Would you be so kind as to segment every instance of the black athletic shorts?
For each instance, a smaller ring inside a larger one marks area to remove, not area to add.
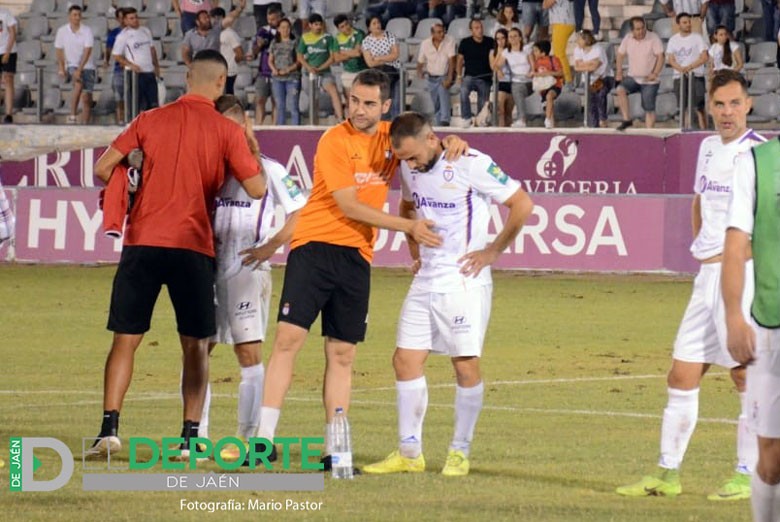
[[[360,254],[357,248],[334,245],[317,242],[312,242],[293,249],[288,257],[277,320],[293,324],[308,330],[322,311],[322,335],[346,342],[356,343],[364,340],[366,331],[370,286],[370,265]]]
[[[214,298],[215,268],[214,258],[191,250],[148,246],[124,246],[114,280],[107,328],[115,333],[142,334],[149,330],[152,313],[162,285],[167,285],[169,295],[175,311],[178,332],[182,335],[202,339],[214,335],[216,331]]]
[[[0,72],[4,72],[12,74],[15,74],[17,69],[17,53],[11,53],[9,57],[8,63],[4,64],[0,60]],[[0,53],[0,57],[3,55]]]

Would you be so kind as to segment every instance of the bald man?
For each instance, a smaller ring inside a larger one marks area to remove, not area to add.
[[[94,166],[97,177],[108,184],[113,172],[133,149],[141,149],[144,155],[141,181],[124,232],[123,250],[114,280],[107,327],[115,334],[105,367],[103,420],[100,432],[86,456],[104,456],[122,449],[118,431],[121,406],[132,377],[134,354],[149,328],[153,307],[163,284],[167,286],[174,309],[183,353],[183,421],[181,458],[189,459],[189,440],[197,435],[208,376],[208,338],[215,334],[214,281],[215,255],[210,213],[217,192],[223,184],[226,166],[252,198],[263,197],[266,187],[259,156],[259,149],[250,127],[244,128],[215,111],[214,102],[223,92],[227,76],[227,65],[219,51],[198,52],[188,73],[188,93],[175,102],[140,114],[114,141]]]

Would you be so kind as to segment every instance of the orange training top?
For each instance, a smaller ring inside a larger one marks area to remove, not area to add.
[[[314,184],[309,198],[298,219],[291,243],[291,249],[313,241],[358,248],[361,255],[370,263],[373,256],[373,247],[376,236],[376,228],[347,218],[338,206],[332,195],[333,191],[356,186],[358,201],[382,211],[387,197],[390,180],[399,164],[391,149],[389,132],[390,122],[380,122],[375,135],[367,135],[355,129],[348,120],[325,132],[319,141],[314,160]]]

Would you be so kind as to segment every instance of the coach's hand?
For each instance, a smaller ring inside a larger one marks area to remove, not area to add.
[[[490,265],[498,258],[499,252],[496,252],[489,248],[468,253],[460,258],[458,261],[461,265],[460,273],[468,277],[470,276],[475,277],[480,273],[483,268]]]
[[[433,221],[425,219],[419,219],[413,221],[411,228],[408,233],[418,243],[428,247],[439,247],[442,243],[442,238],[432,230],[435,224]]]
[[[445,149],[445,159],[448,161],[455,161],[468,152],[469,148],[468,143],[455,135],[449,135],[442,139],[442,144]]]
[[[753,361],[755,357],[755,349],[756,341],[755,332],[751,326],[741,317],[727,321],[727,346],[730,353],[733,358],[742,365],[746,365]]]
[[[239,252],[239,254],[243,256],[242,263],[243,266],[251,266],[252,270],[256,270],[261,266],[263,262],[267,261],[274,253],[276,249],[269,242],[261,246],[248,248]]]

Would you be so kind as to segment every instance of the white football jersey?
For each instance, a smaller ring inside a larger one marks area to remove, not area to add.
[[[303,207],[306,199],[299,186],[295,183],[281,164],[269,158],[263,157],[262,164],[267,180],[267,191],[262,199],[252,199],[243,188],[240,182],[231,176],[227,177],[216,198],[213,222],[215,241],[218,278],[230,278],[241,269],[241,258],[239,252],[254,245],[262,245],[269,239],[271,222],[277,205],[281,205],[287,215]]]
[[[694,192],[700,196],[702,225],[699,233],[694,240],[690,249],[695,258],[702,260],[712,257],[721,253],[724,246],[729,202],[732,190],[736,159],[740,153],[750,150],[753,146],[765,142],[765,138],[748,129],[741,137],[724,145],[719,135],[709,136],[703,140],[700,146],[697,162]]]
[[[489,211],[491,200],[502,204],[520,188],[520,184],[501,170],[490,157],[476,150],[472,149],[457,161],[449,162],[442,155],[428,173],[411,170],[405,161],[401,161],[402,198],[413,203],[418,217],[435,221],[434,229],[443,239],[443,244],[437,248],[420,247],[421,266],[412,285],[419,289],[443,293],[492,284],[490,267],[485,267],[477,277],[465,277],[461,275],[458,260],[467,253],[482,249],[488,244]]]

